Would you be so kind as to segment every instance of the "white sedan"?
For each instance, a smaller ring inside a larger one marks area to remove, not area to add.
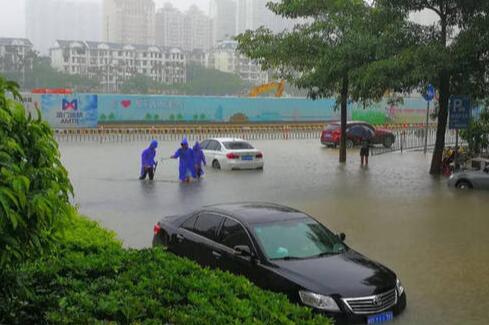
[[[202,141],[201,146],[207,161],[213,168],[230,170],[241,169],[263,169],[264,164],[263,153],[255,148],[249,143],[242,139],[234,138],[213,138]]]

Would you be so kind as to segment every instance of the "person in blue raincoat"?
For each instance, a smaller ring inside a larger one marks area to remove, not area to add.
[[[200,178],[204,173],[203,166],[206,166],[206,161],[205,156],[198,141],[197,140],[193,147],[193,151],[195,167],[196,174],[197,178]]]
[[[179,159],[179,178],[181,182],[186,182],[186,183],[190,182],[191,178],[196,178],[193,150],[189,146],[188,142],[186,138],[184,138],[181,143],[181,148],[179,148],[171,158],[174,159]]]
[[[154,159],[156,155],[156,149],[158,145],[158,141],[154,140],[150,143],[150,146],[143,151],[141,157],[141,169],[140,180],[144,180],[148,174],[150,180],[153,180],[154,176],[154,172],[156,168],[157,163]]]

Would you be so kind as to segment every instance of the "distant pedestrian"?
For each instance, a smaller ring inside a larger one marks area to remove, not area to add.
[[[156,155],[156,149],[158,145],[158,141],[154,140],[150,143],[150,146],[143,151],[141,157],[141,167],[140,180],[144,180],[148,175],[150,180],[153,180],[154,176],[154,173],[157,163],[154,159]]]
[[[206,161],[205,156],[198,141],[197,140],[193,147],[193,151],[195,167],[195,172],[198,179],[204,174],[203,166],[206,166]]]
[[[364,140],[362,144],[362,146],[360,150],[361,164],[361,166],[368,166],[369,155],[370,147],[370,143],[368,140]]]
[[[172,159],[179,159],[179,178],[181,182],[189,183],[192,178],[196,178],[194,160],[193,150],[189,146],[187,138],[183,138],[181,143],[181,147],[176,151],[174,155],[171,156]]]

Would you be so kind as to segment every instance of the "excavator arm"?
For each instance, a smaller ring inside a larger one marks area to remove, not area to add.
[[[252,88],[249,94],[250,97],[256,97],[263,93],[264,93],[273,89],[276,89],[275,96],[276,97],[280,97],[283,95],[285,88],[285,80],[283,80],[279,82],[272,82],[260,85],[256,87]]]

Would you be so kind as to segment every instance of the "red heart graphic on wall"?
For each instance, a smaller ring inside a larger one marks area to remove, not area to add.
[[[131,106],[131,100],[122,100],[121,103],[122,107],[127,108]]]

